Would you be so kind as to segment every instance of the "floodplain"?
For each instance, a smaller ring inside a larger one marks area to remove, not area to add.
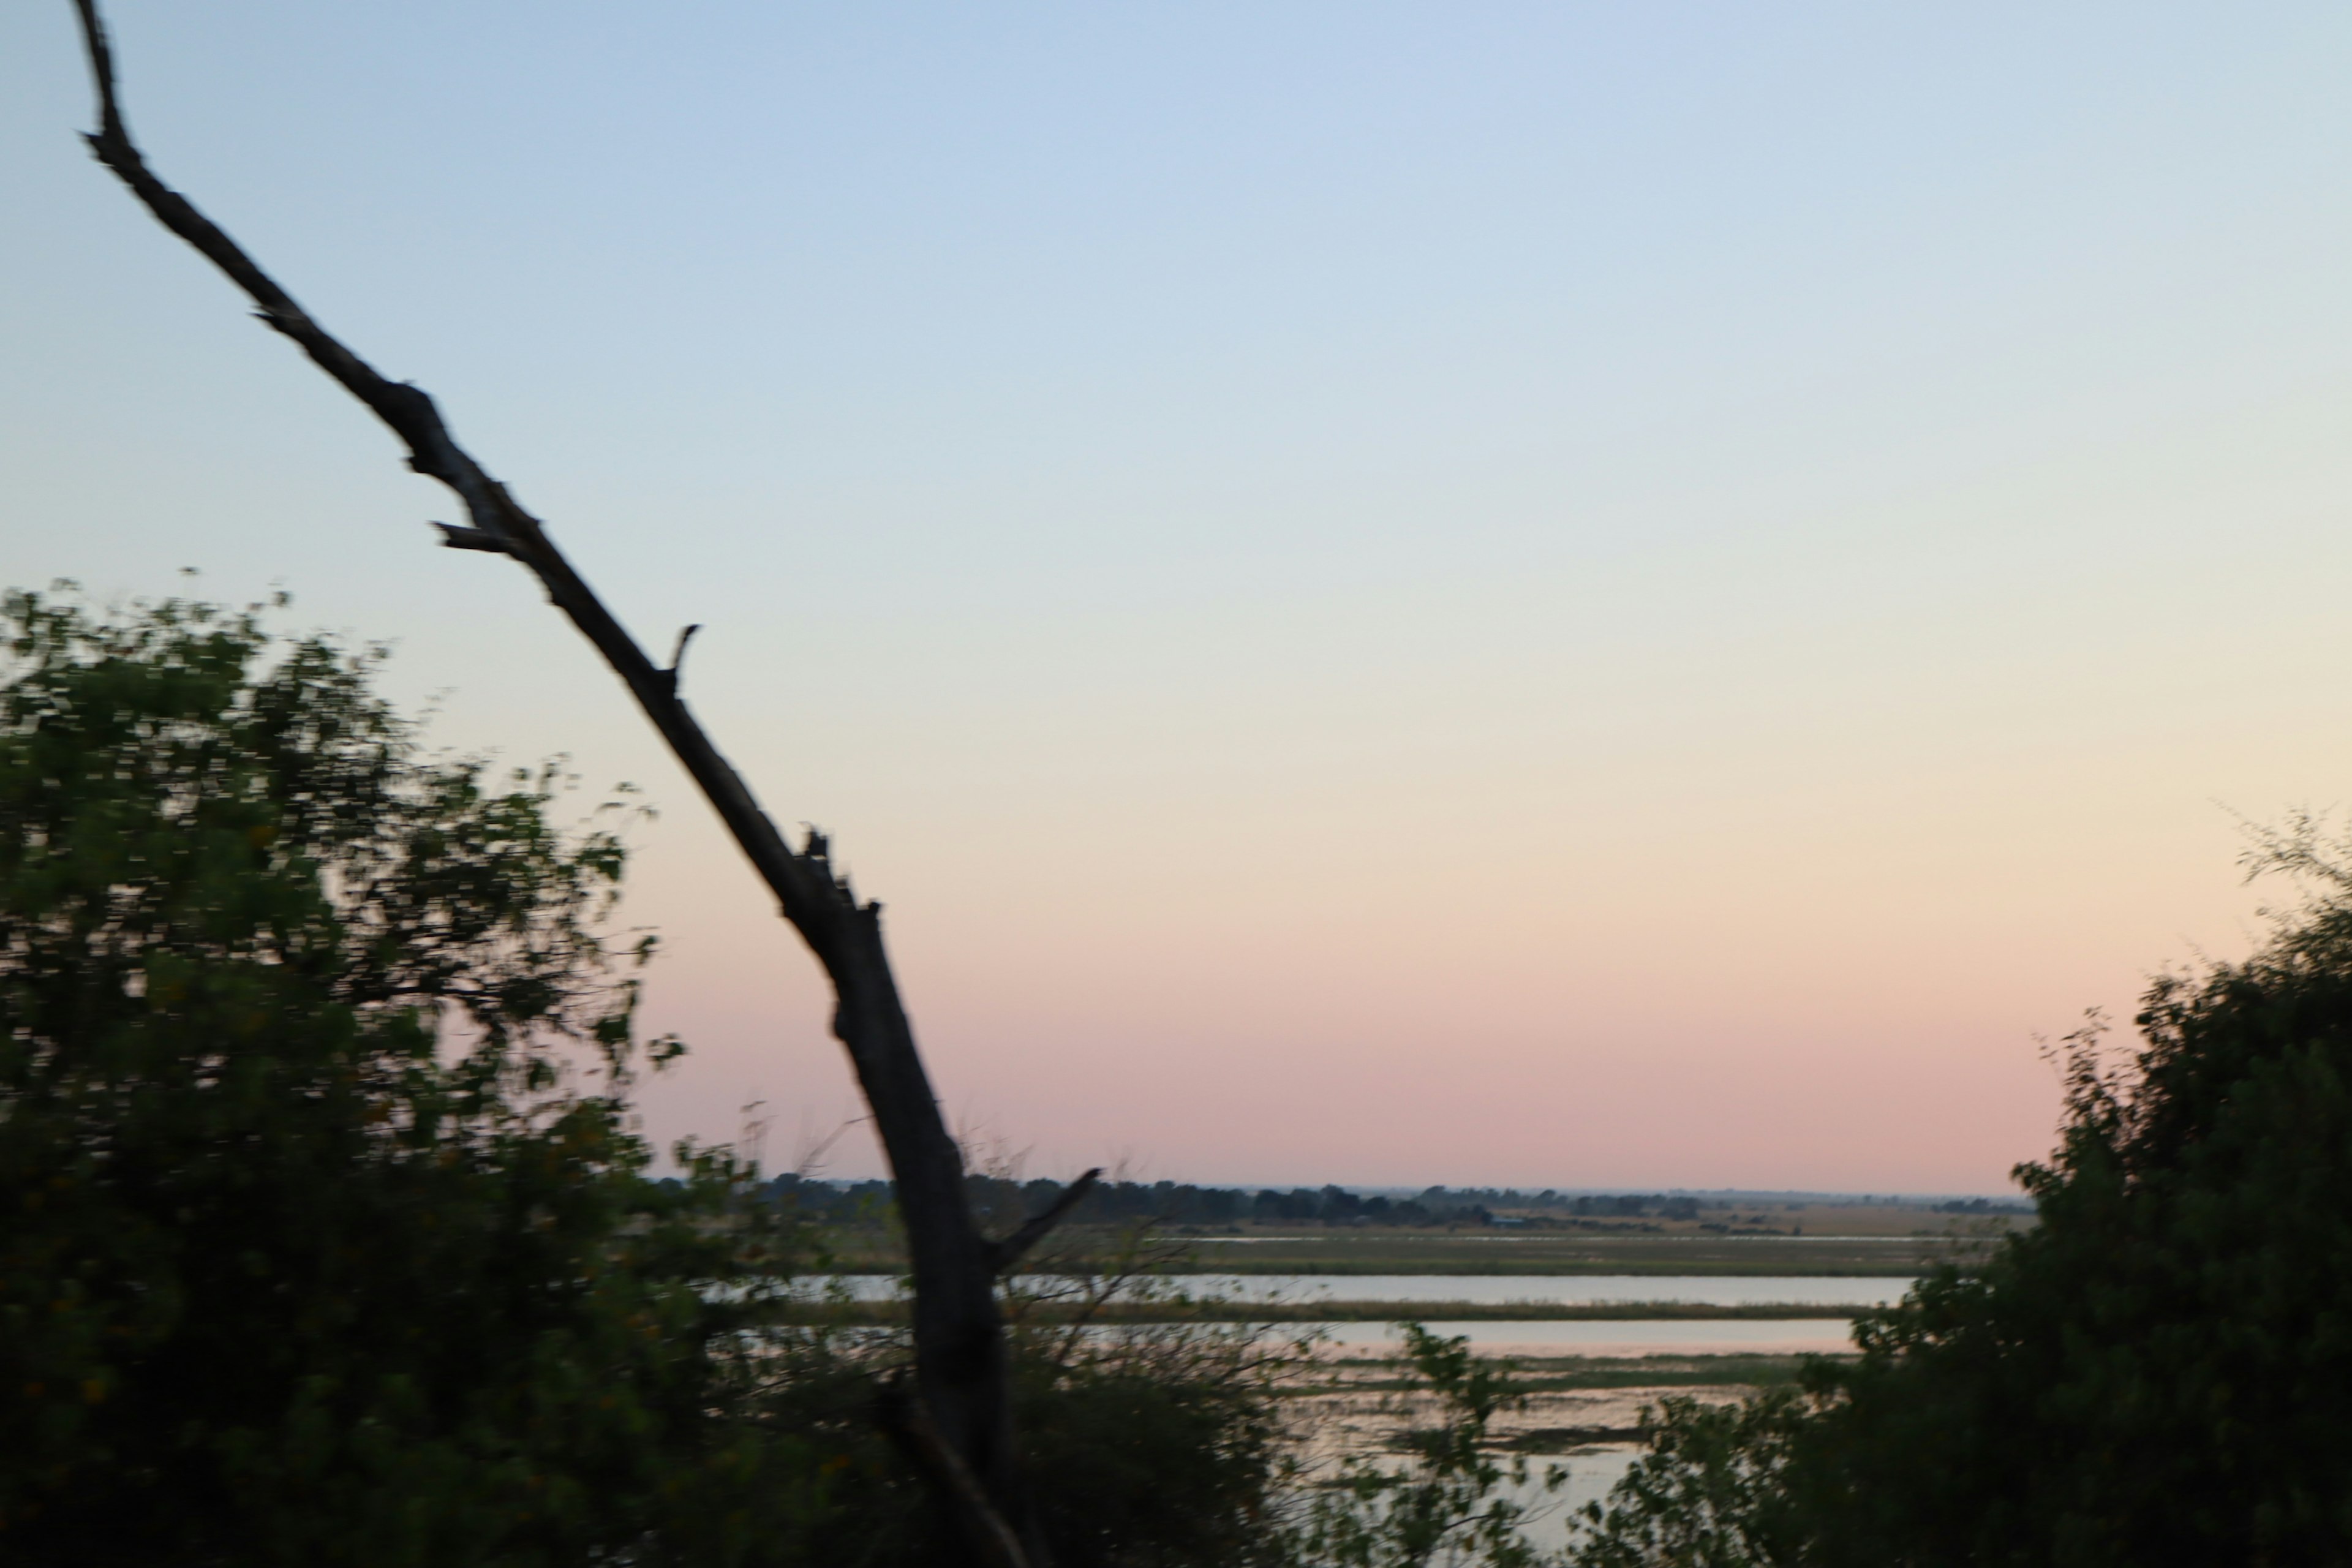
[[[2031,1223],[2029,1215],[2004,1213],[1956,1215],[1925,1205],[1816,1202],[1702,1210],[1699,1219],[1564,1222],[1537,1214],[1496,1215],[1497,1224],[1451,1227],[1243,1223],[1219,1227],[1181,1226],[1160,1232],[1162,1273],[1218,1275],[1697,1276],[1915,1277],[1939,1264],[1976,1261],[2001,1236]],[[1131,1255],[1131,1229],[1115,1226],[1072,1226],[1056,1236],[1055,1268],[1117,1268]],[[885,1231],[839,1235],[835,1242],[835,1267],[845,1273],[897,1271],[904,1257]]]

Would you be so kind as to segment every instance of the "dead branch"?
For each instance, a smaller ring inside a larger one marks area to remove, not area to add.
[[[95,0],[75,0],[98,100],[99,129],[85,138],[97,158],[124,183],[157,220],[215,264],[257,306],[257,314],[378,416],[405,446],[410,468],[446,485],[464,505],[469,526],[438,524],[446,546],[509,555],[522,563],[615,672],[714,809],[827,973],[837,997],[832,1029],[846,1048],[887,1150],[908,1235],[915,1290],[914,1339],[922,1423],[972,1485],[944,1487],[944,1497],[971,1539],[1003,1543],[1002,1563],[1035,1565],[1044,1560],[1014,1466],[1006,1338],[993,1288],[998,1265],[967,1207],[961,1154],[942,1120],[887,958],[877,902],[861,902],[831,867],[826,838],[813,829],[795,851],[676,694],[676,669],[656,666],[554,545],[543,526],[453,439],[430,396],[412,384],[390,381],[320,325],[224,231],[152,173],[121,116],[110,45]]]
[[[1009,1236],[988,1244],[992,1270],[1000,1275],[1012,1267],[1044,1237],[1093,1189],[1102,1174],[1101,1167],[1091,1168],[1069,1184],[1042,1212],[1031,1217]]]
[[[431,525],[442,531],[442,545],[448,548],[512,555],[513,550],[506,540],[480,529],[435,521]]]

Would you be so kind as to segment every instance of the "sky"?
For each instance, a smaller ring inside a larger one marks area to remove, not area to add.
[[[1057,1177],[1095,1163],[1179,1181],[1993,1192],[2052,1142],[2058,1084],[2040,1048],[2098,1005],[2125,1021],[2152,973],[2244,953],[2284,890],[2243,883],[2242,823],[2340,802],[2352,774],[2352,11],[2316,5],[1018,5],[120,0],[110,6],[130,123],[152,159],[362,355],[424,387],[648,645],[699,622],[684,690],[780,821],[818,823],[887,921],[902,985],[948,1113],[982,1158]],[[614,680],[510,563],[432,547],[446,494],[402,468],[394,444],[87,157],[88,87],[65,1],[0,8],[0,578],[79,581],[94,597],[295,595],[289,623],[395,645],[387,687],[454,749],[572,760],[582,815],[622,780],[646,791],[626,919],[663,933],[647,1009],[694,1050],[641,1099],[652,1137],[758,1138],[769,1165],[878,1173],[818,973]]]

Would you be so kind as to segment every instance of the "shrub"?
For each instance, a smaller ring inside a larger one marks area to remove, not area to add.
[[[901,1337],[787,1325],[782,1303],[814,1241],[752,1168],[687,1147],[683,1177],[651,1182],[625,1099],[634,1074],[681,1047],[636,1038],[637,973],[651,942],[614,950],[604,936],[625,858],[611,820],[569,835],[552,826],[553,774],[495,779],[480,763],[431,759],[368,684],[380,655],[268,635],[258,614],[172,602],[110,617],[23,593],[0,605],[7,636],[0,717],[0,1561],[42,1568],[139,1563],[530,1568],[576,1564],[936,1563],[957,1551],[875,1414],[908,1357]],[[1275,1354],[1244,1331],[1205,1326],[1108,1331],[1019,1321],[1014,1341],[1024,1458],[1061,1568],[1248,1563],[1261,1557],[1279,1467]]]
[[[1727,1417],[1713,1448],[1684,1443],[1699,1429],[1687,1415],[1662,1422],[1647,1467],[1612,1501],[1612,1518],[1633,1521],[1649,1490],[1666,1530],[1590,1544],[1579,1560],[1596,1568],[1706,1562],[1930,1568],[1944,1564],[2328,1564],[2352,1558],[2352,1446],[2343,1440],[2343,1396],[2352,1373],[2352,866],[2305,821],[2261,840],[2255,868],[2298,872],[2315,890],[2251,959],[2157,980],[2137,1018],[2143,1044],[2127,1062],[2109,1059],[2097,1019],[2067,1043],[2065,1124],[2052,1159],[2019,1168],[2040,1217],[1970,1274],[1947,1267],[1858,1326],[1859,1359],[1811,1369],[1809,1404],[1780,1402]],[[1711,1516],[1738,1551],[1676,1554]],[[1730,1470],[1741,1484],[1709,1493],[1709,1480]]]
[[[1055,1568],[1241,1568],[1284,1563],[1273,1523],[1286,1497],[1288,1433],[1280,1418],[1279,1388],[1300,1364],[1301,1344],[1244,1325],[1211,1322],[1099,1324],[1095,1310],[1110,1300],[1180,1295],[1158,1269],[1172,1257],[1137,1230],[1098,1274],[1066,1274],[1045,1258],[1038,1275],[1014,1277],[1007,1290],[1022,1464]],[[958,1560],[953,1528],[939,1516],[874,1419],[877,1394],[904,1380],[912,1356],[904,1331],[876,1331],[852,1308],[829,1322],[776,1338],[762,1408],[765,1420],[816,1441],[832,1480],[826,1508],[786,1561],[917,1568]]]
[[[1547,1559],[1524,1536],[1530,1510],[1507,1491],[1554,1490],[1566,1479],[1556,1468],[1537,1478],[1526,1458],[1499,1458],[1492,1452],[1488,1429],[1495,1415],[1523,1402],[1511,1363],[1474,1358],[1465,1337],[1441,1338],[1415,1322],[1402,1327],[1412,1380],[1433,1402],[1436,1421],[1413,1426],[1404,1434],[1405,1463],[1394,1466],[1363,1456],[1349,1456],[1311,1492],[1298,1518],[1285,1523],[1280,1539],[1288,1562],[1305,1568],[1536,1568]]]
[[[745,1485],[782,1457],[730,1412],[729,1334],[756,1320],[776,1240],[726,1218],[742,1173],[707,1158],[680,1184],[648,1184],[622,1096],[635,1064],[634,963],[596,934],[624,863],[612,831],[556,832],[546,777],[494,784],[479,763],[429,761],[366,683],[374,659],[312,637],[273,649],[257,616],[171,602],[110,619],[23,593],[5,601],[7,677],[0,690],[0,1554],[16,1563],[556,1563],[661,1541],[725,1561],[754,1538],[751,1497],[771,1516],[801,1508],[806,1487]]]

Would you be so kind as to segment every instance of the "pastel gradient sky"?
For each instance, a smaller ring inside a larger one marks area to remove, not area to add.
[[[1050,1174],[1106,1159],[1181,1180],[1991,1191],[2050,1142],[2056,1083],[2033,1046],[2170,963],[2242,952],[2258,930],[2234,819],[2338,801],[2351,774],[2352,12],[2337,5],[814,5],[520,0],[114,4],[131,120],[152,156],[364,354],[424,385],[649,643],[701,621],[687,689],[780,819],[824,824],[888,925],[919,1030],[953,1118]],[[667,933],[652,1010],[697,1050],[645,1100],[651,1131],[726,1137],[764,1100],[770,1162],[793,1160],[856,1111],[817,975],[609,677],[508,563],[430,547],[444,494],[400,468],[393,444],[86,158],[87,89],[63,0],[0,9],[0,576],[79,579],[100,595],[292,589],[298,621],[396,641],[403,700],[439,694],[441,740],[640,784],[666,810],[641,837],[632,916]],[[877,1169],[855,1132],[825,1169]]]

